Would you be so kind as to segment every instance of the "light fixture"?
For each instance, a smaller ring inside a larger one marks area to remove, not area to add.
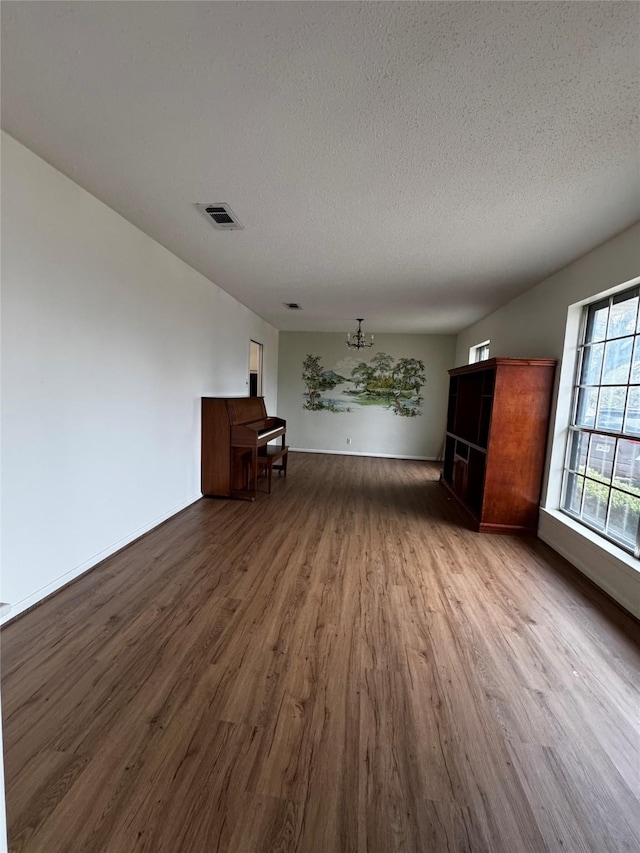
[[[349,348],[360,350],[366,348],[374,346],[374,335],[370,334],[370,343],[366,343],[365,336],[361,328],[361,325],[364,318],[356,318],[358,323],[358,328],[352,337],[351,333],[347,333],[346,344]]]

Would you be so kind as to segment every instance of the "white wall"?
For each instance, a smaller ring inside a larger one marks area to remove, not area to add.
[[[466,364],[470,347],[487,339],[491,339],[491,356],[561,358],[563,348],[568,306],[623,283],[640,274],[640,222],[561,270],[459,334],[456,346],[456,364]]]
[[[444,439],[448,385],[447,369],[453,366],[455,347],[455,336],[434,335],[430,336],[375,334],[375,347],[358,353],[347,348],[345,342],[346,334],[281,332],[278,389],[279,415],[287,419],[287,442],[291,448],[332,452],[436,459]],[[303,408],[302,362],[308,354],[321,356],[324,369],[349,369],[347,362],[369,361],[378,352],[388,353],[396,360],[403,357],[421,359],[425,364],[426,384],[422,390],[424,399],[422,416],[406,418],[378,406],[355,407],[349,412],[308,411]],[[353,440],[347,445],[347,437]]]
[[[12,604],[8,619],[200,496],[200,396],[247,394],[250,340],[264,343],[265,391],[268,409],[276,411],[278,332],[179,259],[4,133],[2,147],[2,600]]]
[[[539,531],[539,535],[629,610],[640,617],[640,563],[617,547],[607,545],[559,512],[561,474],[569,413],[581,305],[597,294],[613,289],[621,289],[640,275],[640,223],[605,243],[467,329],[458,336],[456,348],[456,364],[466,364],[470,347],[487,339],[491,340],[491,356],[514,357],[552,357],[559,361],[550,435],[550,441]]]

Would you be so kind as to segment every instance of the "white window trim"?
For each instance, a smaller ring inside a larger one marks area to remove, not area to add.
[[[566,331],[553,410],[555,414],[552,420],[546,482],[543,486],[542,510],[556,522],[591,544],[593,550],[613,559],[627,571],[631,569],[636,575],[640,575],[640,562],[626,551],[573,519],[560,510],[563,471],[571,416],[577,351],[584,307],[599,299],[607,297],[640,284],[640,276],[569,306],[567,313]],[[578,567],[607,591],[608,585],[602,575],[585,565]],[[539,536],[562,554],[562,549],[539,529]],[[627,608],[638,615],[638,610],[625,604]]]

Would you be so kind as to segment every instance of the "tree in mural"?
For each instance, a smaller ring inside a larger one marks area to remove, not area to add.
[[[365,362],[361,362],[351,371],[351,378],[355,386],[355,393],[366,393],[373,380],[376,371]]]
[[[303,368],[302,377],[305,387],[305,398],[304,408],[311,410],[315,410],[322,409],[321,392],[326,389],[321,362],[321,357],[308,354],[303,362]]]
[[[355,400],[359,406],[383,406],[404,417],[414,417],[421,414],[420,405],[423,401],[420,391],[426,381],[424,363],[419,359],[402,358],[396,363],[393,357],[385,353],[378,353],[368,362],[360,362],[351,370],[349,379],[332,370],[324,370],[321,357],[308,354],[303,362],[302,378],[305,386],[303,408],[314,411],[324,410],[334,412],[352,411],[342,405],[341,395]],[[352,384],[352,388],[339,390],[336,399],[327,399],[321,393],[344,383]]]
[[[321,410],[342,411],[334,402],[322,399],[322,392],[334,388],[341,381],[345,379],[332,371],[324,371],[321,362],[321,357],[308,354],[303,362],[302,378],[305,386],[305,401],[302,408],[316,411]]]
[[[419,393],[426,380],[424,373],[424,364],[421,360],[409,358],[401,358],[392,370],[392,395],[391,406],[396,414],[404,416],[415,416],[421,412],[417,407],[422,403],[423,399]],[[408,398],[414,397],[414,406],[409,408],[404,401]]]
[[[389,403],[390,402],[393,388],[393,358],[387,354],[382,352],[377,354],[370,362],[370,366],[374,371],[371,389],[372,393],[382,397]]]
[[[351,378],[355,386],[354,395],[360,396],[364,403],[383,404],[396,414],[407,417],[413,417],[421,414],[418,407],[422,401],[420,390],[426,381],[424,373],[424,363],[420,360],[402,357],[395,365],[393,357],[385,353],[378,353],[369,363],[361,362],[351,371]]]
[[[362,362],[353,369],[351,373],[352,380],[356,386],[356,392],[371,397],[387,397],[391,384],[391,373],[393,365],[393,358],[385,353],[379,353],[368,363]]]

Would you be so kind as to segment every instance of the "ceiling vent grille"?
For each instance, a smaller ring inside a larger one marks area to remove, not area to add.
[[[294,302],[284,302],[286,303],[282,303],[290,310],[301,310],[302,306],[298,303]]]
[[[216,229],[221,230],[241,230],[244,228],[227,203],[210,203],[208,204],[196,203],[196,207],[206,216]]]

